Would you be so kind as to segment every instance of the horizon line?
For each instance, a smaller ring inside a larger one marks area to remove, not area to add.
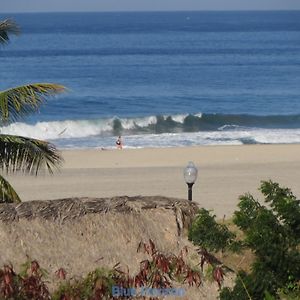
[[[208,10],[210,9],[198,10],[118,10],[102,10],[96,11],[84,10],[62,11],[23,11],[25,12],[17,11],[8,11],[0,12],[0,15],[11,13],[9,14],[22,14],[45,13],[155,13],[163,13],[167,12],[171,13],[182,12],[191,12],[189,13],[198,12],[300,12],[300,8],[298,9],[214,9]]]

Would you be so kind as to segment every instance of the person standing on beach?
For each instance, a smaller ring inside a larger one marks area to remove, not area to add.
[[[117,149],[121,150],[123,148],[122,139],[121,141],[121,137],[120,135],[116,141],[116,143]]]

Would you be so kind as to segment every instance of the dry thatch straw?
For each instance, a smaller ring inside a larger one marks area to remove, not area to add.
[[[35,218],[39,218],[51,221],[56,221],[61,224],[71,219],[75,219],[88,214],[101,214],[111,212],[123,213],[138,212],[145,210],[157,209],[157,208],[173,210],[176,217],[179,234],[183,228],[187,227],[198,209],[195,203],[173,198],[169,198],[160,196],[142,197],[140,196],[132,197],[122,196],[124,197],[104,198],[89,198],[85,197],[81,198],[71,198],[55,200],[41,201],[31,201],[18,204],[0,204],[0,221],[8,223],[24,219],[30,220]]]
[[[198,209],[196,204],[189,201],[158,196],[146,197],[139,196],[133,197],[124,196],[111,198],[77,198],[43,201],[32,201],[19,204],[0,204],[0,266],[12,263],[17,271],[19,266],[29,259],[37,260],[49,273],[48,279],[52,291],[59,283],[56,277],[55,272],[62,267],[66,270],[69,278],[79,278],[99,267],[111,269],[117,262],[134,274],[139,270],[139,263],[147,257],[142,253],[136,253],[140,241],[146,242],[150,239],[154,241],[158,249],[165,253],[172,253],[177,254],[185,245],[189,248],[192,260],[194,248],[185,235],[186,231]],[[201,288],[188,288],[186,298],[190,300],[209,299],[217,299],[218,289],[216,284],[207,283]]]

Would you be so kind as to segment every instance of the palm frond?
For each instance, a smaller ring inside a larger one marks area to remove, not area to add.
[[[61,93],[65,91],[65,87],[61,85],[48,83],[37,83],[33,84],[30,84],[9,89],[0,92],[0,115],[2,123],[9,121],[15,121],[24,115],[38,110],[39,106],[47,99],[45,98]]]
[[[17,193],[5,178],[0,175],[0,203],[8,203],[17,202],[21,202],[21,201]]]
[[[52,174],[54,169],[58,169],[63,160],[55,146],[48,142],[19,136],[7,135],[0,134],[0,170],[7,172],[22,172],[37,175],[39,170],[45,169]]]
[[[0,21],[0,44],[4,44],[8,42],[9,40],[9,34],[15,34],[15,35],[19,34],[20,30],[18,26],[14,21],[7,19],[8,20]]]

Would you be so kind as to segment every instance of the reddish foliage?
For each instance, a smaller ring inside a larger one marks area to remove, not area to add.
[[[214,280],[218,283],[219,288],[221,288],[221,285],[224,279],[224,273],[223,269],[219,266],[218,266],[214,268],[213,272],[213,276]]]
[[[5,265],[1,271],[0,269],[0,297],[7,298],[13,297],[14,293],[14,278],[16,275],[14,271],[13,270],[12,266]]]
[[[43,281],[41,271],[39,265],[36,261],[31,261],[30,267],[27,271],[25,276],[21,276],[16,274],[11,266],[5,265],[1,271],[0,269],[0,298],[9,299],[21,298],[22,299],[43,300],[50,299],[50,294],[47,287]]]
[[[131,276],[128,269],[122,270],[119,262],[114,266],[112,270],[107,273],[96,271],[90,273],[85,280],[72,282],[65,281],[67,274],[64,268],[60,268],[54,273],[59,279],[64,281],[65,285],[56,294],[56,299],[65,300],[79,300],[83,298],[90,300],[113,300],[111,293],[111,284],[126,289],[144,287],[155,288],[159,289],[172,287],[172,282],[177,281],[193,286],[200,287],[202,280],[202,271],[194,270],[185,262],[185,257],[188,253],[187,247],[183,248],[177,256],[173,254],[165,254],[157,250],[152,240],[147,243],[141,242],[138,247],[138,252],[142,251],[150,257],[140,262],[140,270],[135,276]],[[37,261],[33,260],[27,267],[25,275],[20,275],[16,274],[11,266],[5,265],[0,271],[0,299],[16,299],[47,300],[51,298],[48,289],[43,280],[43,273]],[[213,266],[213,277],[220,288],[223,281],[224,273],[221,263],[204,249],[199,248],[198,253],[200,257],[200,263],[202,270],[205,263]],[[123,296],[119,299],[135,299],[130,296]],[[156,300],[160,298],[153,297],[148,300]]]
[[[55,273],[58,279],[63,280],[65,280],[67,275],[67,273],[64,268],[59,268]]]

